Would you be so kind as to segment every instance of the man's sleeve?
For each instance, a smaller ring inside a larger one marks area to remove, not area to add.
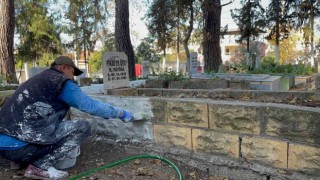
[[[82,91],[77,85],[70,81],[67,81],[62,90],[58,98],[66,103],[72,107],[76,108],[87,113],[105,118],[118,118],[120,113],[122,110],[111,105],[91,98]]]

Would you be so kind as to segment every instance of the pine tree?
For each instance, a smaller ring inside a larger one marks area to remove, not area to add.
[[[88,56],[90,56],[90,53],[93,52],[97,41],[102,35],[106,35],[106,29],[105,25],[107,13],[106,0],[67,0],[68,4],[67,12],[66,13],[66,17],[71,23],[67,28],[69,34],[73,36],[73,41],[68,45],[77,52],[78,58],[82,52],[83,54],[86,67],[88,62]]]
[[[203,52],[205,64],[205,71],[212,72],[218,72],[219,66],[222,62],[221,51],[220,43],[221,27],[221,13],[222,7],[227,5],[231,3],[231,1],[227,3],[222,5],[220,0],[202,0],[202,8],[204,21],[203,38]]]
[[[129,74],[129,78],[135,78],[135,64],[133,48],[131,42],[130,38],[129,19],[129,4],[128,0],[116,0],[116,14],[115,27],[116,47],[117,51],[122,52],[123,52],[127,55],[128,59]]]
[[[14,1],[12,0],[1,0],[0,3],[0,40],[0,75],[1,75],[5,76],[7,83],[17,83],[17,80],[15,72],[14,59],[13,53],[14,37],[14,24],[15,20]]]
[[[34,62],[34,64],[50,64],[49,60],[46,62],[39,62],[41,58],[42,58],[48,55],[52,56],[50,59],[52,63],[53,57],[63,52],[64,48],[61,42],[60,35],[61,29],[55,22],[53,16],[50,15],[48,11],[48,6],[50,5],[48,0],[34,0],[30,1],[20,0],[15,0],[16,22],[16,32],[18,37],[20,41],[17,47],[18,51],[17,58],[25,62]]]
[[[265,15],[265,9],[261,6],[260,1],[261,0],[250,1],[252,0],[244,0],[246,1],[241,1],[242,6],[243,7],[239,9],[235,9],[231,11],[232,18],[234,19],[236,23],[239,28],[241,34],[238,40],[242,44],[244,40],[246,41],[247,49],[247,58],[253,57],[251,56],[250,47],[250,41],[252,41],[261,34],[266,26]],[[251,60],[248,59],[247,62],[254,62],[251,58]],[[253,64],[250,63],[252,66]]]

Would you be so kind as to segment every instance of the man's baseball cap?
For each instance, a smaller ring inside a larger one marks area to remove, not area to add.
[[[82,71],[78,68],[76,66],[72,60],[69,56],[58,56],[54,61],[52,64],[53,65],[61,65],[65,64],[73,67],[75,71],[74,70],[74,75],[77,76],[81,75],[84,72]]]

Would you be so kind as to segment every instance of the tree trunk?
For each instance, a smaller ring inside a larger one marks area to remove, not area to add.
[[[280,37],[280,13],[279,15],[280,11],[280,2],[278,1],[276,1],[276,28],[275,26],[276,30],[276,46],[275,51],[276,49],[275,60],[276,64],[279,64],[280,50],[279,51],[280,39],[279,41]]]
[[[311,42],[311,58],[312,62],[314,65],[316,73],[320,72],[319,71],[318,62],[316,57],[315,59],[314,43],[314,14],[315,16],[314,7],[314,3],[312,3],[312,0],[310,0],[311,2],[311,9],[310,18],[311,34],[311,38],[310,36]]]
[[[12,0],[1,0],[0,3],[0,40],[0,75],[4,75],[6,79],[7,83],[17,83],[17,80],[15,72],[14,59],[13,52],[14,34],[15,20],[14,1]]]
[[[185,37],[182,42],[184,47],[187,59],[187,72],[190,72],[190,52],[188,46],[188,42],[191,36],[191,34],[193,30],[194,13],[193,6],[193,0],[192,0],[189,7],[190,13],[190,17],[188,30],[185,36]]]
[[[204,14],[204,19],[205,23],[204,28],[203,52],[205,64],[205,71],[213,72],[217,72],[220,64],[222,64],[221,52],[220,43],[220,32],[221,20],[220,22],[221,16],[221,1],[219,0],[204,0],[202,6]]]
[[[116,8],[115,33],[116,43],[116,47],[117,51],[122,52],[124,52],[128,57],[129,77],[134,79],[135,77],[135,64],[133,48],[131,43],[129,25],[129,5],[128,0],[115,0]]]

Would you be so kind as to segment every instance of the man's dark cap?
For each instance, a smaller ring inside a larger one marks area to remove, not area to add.
[[[84,72],[82,71],[78,68],[76,66],[72,60],[69,56],[58,56],[54,61],[52,64],[53,65],[62,65],[64,64],[72,66],[74,69],[75,70],[74,75],[77,76],[81,75]]]

